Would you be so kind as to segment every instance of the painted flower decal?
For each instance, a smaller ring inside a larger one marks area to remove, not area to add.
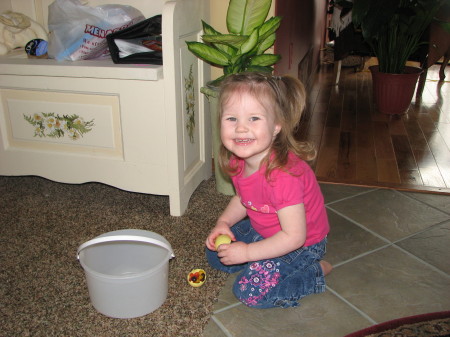
[[[24,119],[35,127],[34,132],[34,137],[41,137],[60,138],[66,135],[72,140],[76,140],[83,136],[83,134],[91,131],[94,124],[94,120],[88,121],[87,122],[81,117],[75,114],[71,115],[61,115],[53,113],[36,113],[30,116],[24,114]]]
[[[187,118],[186,121],[186,128],[188,132],[191,143],[194,143],[195,118],[195,103],[194,80],[192,66],[191,64],[188,77],[184,79],[185,89],[185,101]]]

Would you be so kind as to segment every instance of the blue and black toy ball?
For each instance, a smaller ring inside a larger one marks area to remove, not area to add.
[[[42,39],[33,39],[26,44],[25,49],[27,55],[32,56],[39,57],[43,56],[47,54],[48,46],[48,42]]]

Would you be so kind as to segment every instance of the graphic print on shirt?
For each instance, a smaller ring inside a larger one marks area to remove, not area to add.
[[[248,202],[242,202],[243,205],[247,208],[249,208],[253,210],[254,211],[262,213],[270,213],[270,209],[269,205],[266,204],[260,207],[259,209],[253,205],[251,201],[246,201]],[[276,213],[275,209],[273,212]]]

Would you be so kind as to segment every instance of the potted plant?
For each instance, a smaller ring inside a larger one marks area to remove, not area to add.
[[[423,39],[425,33],[436,13],[446,0],[357,0],[353,2],[352,13],[352,20],[355,27],[361,29],[364,40],[368,43],[378,60],[378,66],[373,66],[369,68],[372,74],[374,93],[374,99],[380,113],[401,114],[406,112],[410,104],[418,78],[422,70],[420,68],[407,66],[406,63],[422,44],[427,43]],[[344,1],[348,6],[348,1]]]
[[[223,75],[220,77],[210,82],[208,87],[202,88],[202,92],[208,95],[216,96],[216,93],[211,88],[217,87],[224,78],[231,74],[249,71],[273,72],[272,66],[280,59],[279,55],[266,53],[267,50],[273,46],[276,38],[275,32],[280,25],[281,18],[276,16],[266,21],[267,16],[271,6],[272,0],[230,0],[229,2],[226,19],[228,34],[222,34],[206,23],[202,21],[204,35],[202,37],[203,42],[198,42],[194,41],[186,42],[189,50],[196,56],[213,66],[218,67],[223,69]]]
[[[216,186],[217,190],[222,193],[228,195],[234,194],[234,190],[230,180],[219,168],[217,159],[220,147],[220,135],[218,131],[218,121],[217,100],[219,83],[228,75],[248,71],[273,72],[273,65],[281,58],[281,56],[265,52],[273,46],[276,38],[275,33],[280,25],[281,18],[275,15],[266,21],[273,0],[230,0],[227,11],[226,20],[227,34],[222,34],[202,20],[202,24],[204,33],[201,37],[203,42],[191,41],[186,42],[188,48],[194,55],[213,66],[223,69],[223,75],[212,81],[205,87],[201,88],[201,92],[208,96],[210,102]]]

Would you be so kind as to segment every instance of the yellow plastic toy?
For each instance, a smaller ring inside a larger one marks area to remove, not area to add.
[[[223,244],[227,244],[231,243],[231,237],[225,234],[222,234],[218,236],[215,241],[215,247],[217,252],[218,247]]]
[[[188,275],[187,280],[190,285],[194,287],[199,287],[203,285],[205,283],[206,279],[206,272],[202,269],[193,269]]]

